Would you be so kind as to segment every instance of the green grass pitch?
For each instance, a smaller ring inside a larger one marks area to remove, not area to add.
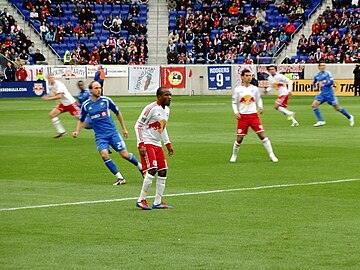
[[[135,207],[135,200],[4,211],[5,208],[138,197],[142,180],[136,169],[115,153],[111,156],[129,183],[124,186],[111,186],[115,178],[106,168],[97,152],[92,130],[83,130],[77,140],[70,136],[77,122],[68,114],[59,116],[68,133],[62,139],[52,139],[55,131],[47,115],[55,103],[34,99],[0,99],[0,263],[0,269],[285,269],[360,269],[360,181],[345,182],[322,185],[296,186],[170,197],[163,200],[175,207],[171,210],[141,211]],[[261,118],[280,163],[271,163],[259,139],[251,130],[240,148],[238,160],[235,164],[229,163],[234,140],[236,123],[231,108],[231,97],[191,97],[173,96],[170,119],[167,128],[174,147],[174,156],[168,159],[169,169],[166,193],[170,194],[315,182],[360,178],[360,98],[339,98],[340,104],[355,116],[356,124],[351,128],[347,119],[327,105],[322,105],[321,110],[327,123],[324,127],[314,128],[315,117],[311,108],[312,97],[292,97],[289,108],[296,111],[296,117],[300,124],[298,128],[290,127],[290,122],[272,108],[275,97],[264,97],[265,110]],[[134,124],[144,106],[156,99],[153,97],[115,97],[115,101],[123,113],[130,135],[126,142],[129,150],[137,155]],[[154,183],[149,195],[154,195]]]

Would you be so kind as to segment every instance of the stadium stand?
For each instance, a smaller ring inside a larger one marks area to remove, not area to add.
[[[39,0],[35,1],[31,0],[11,0],[12,4],[18,8],[23,15],[26,21],[33,26],[35,30],[52,50],[67,64],[145,64],[147,57],[147,12],[148,10],[147,1],[110,0],[82,1],[59,1]],[[69,50],[71,57],[71,61],[67,61],[64,57]]]
[[[4,10],[0,12],[0,34],[1,54],[5,56],[8,60],[12,61],[17,68],[21,64],[34,64],[38,61],[41,61],[42,63],[46,63],[44,57],[35,47],[34,43],[29,36],[25,35],[24,31],[11,14],[7,10],[5,7]]]
[[[297,47],[297,55],[292,57],[292,62],[315,63],[322,61],[329,63],[360,63],[360,55],[359,51],[360,37],[360,8],[353,6],[351,8],[351,3],[334,1],[332,10],[328,5],[323,13],[318,16],[313,22],[311,35],[307,38],[303,35],[299,41]]]
[[[294,33],[298,31],[316,8],[322,0],[311,1],[307,0],[300,0],[292,1],[288,0],[280,1],[246,0],[242,1],[226,0],[206,1],[198,0],[182,1],[168,0],[169,15],[169,42],[174,41],[178,47],[181,41],[186,44],[187,52],[187,63],[207,63],[211,64],[234,63],[242,64],[246,61],[256,63],[272,63],[285,44],[289,44]],[[213,53],[212,49],[216,53],[215,61]],[[177,57],[182,57],[180,52]]]

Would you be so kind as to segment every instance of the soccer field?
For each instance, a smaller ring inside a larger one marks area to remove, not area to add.
[[[292,97],[289,109],[296,111],[296,118],[300,123],[299,127],[291,127],[286,118],[272,108],[275,97],[264,97],[264,113],[261,117],[267,135],[280,162],[271,163],[258,137],[250,130],[241,147],[237,163],[229,163],[235,137],[236,121],[231,110],[231,97],[191,97],[173,96],[170,118],[167,128],[174,148],[174,156],[168,159],[169,169],[165,201],[175,209],[143,211],[136,208],[135,203],[141,189],[142,179],[137,170],[116,153],[111,156],[129,184],[122,186],[113,186],[114,177],[107,169],[97,151],[92,130],[83,130],[76,140],[70,136],[77,122],[68,114],[60,115],[61,120],[68,133],[64,138],[54,139],[55,131],[47,115],[55,103],[34,99],[0,99],[0,269],[285,269],[360,269],[360,126],[360,98],[339,98],[340,104],[355,116],[355,127],[350,127],[347,119],[325,104],[320,107],[327,124],[317,128],[312,126],[316,120],[311,108],[312,97]],[[144,106],[156,99],[152,97],[115,97],[115,101],[122,112],[131,137],[126,140],[128,150],[138,156],[133,126]],[[154,195],[154,182],[149,195]]]

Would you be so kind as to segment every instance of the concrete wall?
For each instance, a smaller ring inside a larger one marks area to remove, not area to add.
[[[186,68],[187,77],[191,68],[193,73],[192,78],[187,78],[185,89],[174,89],[172,94],[176,95],[231,95],[231,90],[208,90],[207,65],[187,65]],[[119,96],[135,95],[128,93],[128,78],[105,78],[104,93],[109,96]],[[330,64],[326,67],[332,74],[335,79],[353,79],[353,69],[355,68],[355,64]],[[79,79],[71,78],[69,79],[61,79],[72,93],[76,94],[78,90],[76,84]],[[314,74],[318,71],[317,64],[308,64],[305,68],[305,79],[313,79]],[[236,87],[236,83],[239,78],[237,69],[247,67],[244,65],[232,65],[232,88]],[[81,79],[87,84],[91,82],[93,78],[88,78],[86,79]],[[251,69],[256,71],[256,67],[254,64]]]

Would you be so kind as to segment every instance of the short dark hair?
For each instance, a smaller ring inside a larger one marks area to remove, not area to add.
[[[251,73],[251,71],[247,69],[243,69],[241,72],[241,76],[243,76],[247,73]]]
[[[159,87],[157,90],[156,95],[158,99],[161,95],[162,95],[164,91],[168,90],[168,88],[163,87]]]
[[[90,89],[94,88],[93,87],[93,83],[98,82],[94,80],[92,81],[91,81],[88,87]]]
[[[79,80],[77,84],[79,87],[80,84],[84,84],[85,83],[81,80]]]
[[[267,65],[267,70],[271,69],[269,68],[275,68],[273,69],[277,70],[277,67],[274,65],[269,65],[268,67]]]

